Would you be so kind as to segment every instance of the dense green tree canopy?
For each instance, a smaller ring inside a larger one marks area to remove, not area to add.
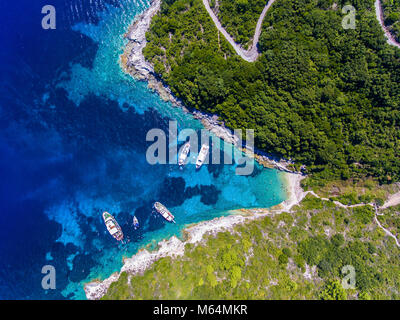
[[[277,0],[265,18],[259,46],[262,53],[257,62],[251,63],[243,61],[217,31],[200,0],[164,1],[159,15],[154,18],[148,36],[149,43],[144,52],[147,59],[154,63],[155,70],[170,87],[175,95],[183,100],[188,107],[219,115],[229,128],[256,129],[256,146],[262,150],[295,160],[299,164],[305,164],[316,182],[339,178],[345,179],[368,175],[376,177],[383,183],[398,181],[400,177],[400,50],[388,45],[375,16],[374,0],[356,0],[351,2],[357,9],[356,30],[342,28],[343,13],[341,9],[348,1],[318,0]],[[235,19],[241,14],[240,10],[231,12],[231,18]]]

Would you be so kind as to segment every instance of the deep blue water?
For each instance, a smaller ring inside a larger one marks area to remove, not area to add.
[[[145,139],[147,131],[155,127],[167,130],[169,120],[177,120],[179,128],[201,128],[201,124],[179,109],[161,101],[158,96],[147,89],[145,83],[135,81],[121,71],[118,62],[124,43],[123,34],[135,16],[148,6],[149,1],[63,0],[42,1],[15,0],[0,3],[0,39],[2,46],[0,53],[0,226],[0,299],[84,299],[83,284],[93,278],[105,278],[121,267],[123,257],[132,255],[141,247],[180,233],[185,225],[227,214],[228,210],[246,207],[268,207],[283,201],[286,195],[279,171],[257,167],[250,177],[235,176],[235,165],[207,165],[197,173],[191,165],[182,170],[173,165],[150,166],[146,161],[145,152],[149,145]],[[129,240],[125,245],[118,244],[107,234],[101,219],[101,213],[106,210],[115,215]],[[165,224],[163,220],[151,214],[151,204],[157,200],[163,202],[176,215],[177,225]],[[41,26],[41,7],[47,4],[55,5],[57,12],[57,30],[43,30]],[[48,263],[56,268],[56,290],[43,290],[41,269]],[[137,231],[130,228],[133,214],[138,217],[142,227]]]

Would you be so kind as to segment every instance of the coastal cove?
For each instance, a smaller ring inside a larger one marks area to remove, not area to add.
[[[257,165],[252,176],[246,177],[235,176],[235,165],[206,165],[199,172],[195,172],[193,167],[188,166],[182,171],[177,166],[165,165],[155,166],[143,165],[145,156],[142,149],[128,167],[141,165],[130,175],[135,181],[144,181],[144,186],[140,185],[139,190],[134,184],[128,201],[137,208],[133,210],[143,226],[137,232],[127,231],[131,241],[128,244],[105,253],[104,258],[98,259],[98,263],[84,280],[79,283],[79,289],[72,283],[65,293],[74,291],[74,299],[82,299],[83,285],[93,278],[105,279],[106,284],[110,274],[126,266],[127,257],[134,255],[141,249],[146,248],[151,251],[170,238],[175,239],[181,238],[187,225],[231,214],[229,210],[238,208],[269,207],[277,204],[286,198],[285,181],[279,172]],[[188,128],[200,130],[203,125],[183,109],[173,107],[168,101],[164,103],[157,94],[151,93],[142,82],[134,80],[122,72],[118,63],[121,46],[126,44],[123,35],[127,28],[128,18],[144,9],[140,6],[133,11],[113,9],[106,15],[102,16],[100,33],[93,33],[90,26],[80,25],[76,26],[77,30],[95,39],[102,39],[94,67],[89,71],[73,65],[72,80],[61,84],[70,92],[70,97],[78,104],[81,96],[87,94],[86,90],[96,90],[100,87],[103,91],[98,93],[113,96],[117,90],[119,104],[124,108],[128,105],[133,105],[136,111],[146,113],[149,108],[161,116],[163,120],[155,119],[140,130],[140,135],[145,143],[144,135],[151,126],[165,130],[169,119],[178,121],[178,131]],[[166,224],[151,212],[151,201],[161,200],[176,216],[177,225]],[[78,88],[82,77],[90,82],[93,75],[96,79],[96,88]],[[124,221],[126,214],[117,214],[119,210],[126,211],[114,203],[111,213],[115,214],[119,222]],[[106,32],[106,36],[112,38],[112,47],[108,45],[102,32]],[[143,264],[132,263],[133,268],[143,268]],[[127,1],[127,5],[136,7],[136,2]],[[109,26],[116,24],[117,30],[108,30]],[[121,24],[119,15],[126,15]],[[125,230],[131,226],[125,223]],[[144,172],[151,172],[150,176]],[[111,243],[115,240],[108,239]]]
[[[0,39],[3,44],[0,63],[0,198],[2,205],[0,243],[0,300],[241,299],[327,299],[340,282],[342,266],[355,265],[358,288],[341,295],[350,299],[399,299],[400,241],[400,75],[399,26],[393,17],[400,16],[400,0],[388,10],[389,0],[368,0],[357,2],[357,30],[343,30],[341,9],[336,0],[246,0],[52,0],[57,13],[57,29],[44,30],[41,25],[43,3],[24,0],[2,3],[1,20],[10,27],[0,29]],[[43,270],[56,270],[55,288],[45,288]],[[254,144],[239,140],[235,130],[254,130]],[[190,134],[190,154],[186,165],[179,164],[176,153],[187,147]],[[204,150],[208,150],[209,162],[195,164]],[[240,176],[241,169],[251,167],[252,171]]]

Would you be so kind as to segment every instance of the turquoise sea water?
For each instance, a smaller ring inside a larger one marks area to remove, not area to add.
[[[256,166],[251,176],[239,176],[235,174],[236,165],[205,165],[197,172],[192,164],[180,170],[177,165],[148,165],[145,154],[150,144],[144,139],[148,130],[155,128],[167,130],[170,119],[178,121],[178,130],[189,128],[198,130],[202,128],[201,123],[190,115],[162,100],[147,88],[147,84],[133,79],[121,70],[119,62],[126,40],[123,36],[135,17],[149,6],[149,1],[122,0],[81,2],[77,0],[65,9],[65,41],[60,44],[59,59],[65,54],[64,63],[46,77],[42,74],[35,80],[42,85],[29,91],[29,102],[23,101],[30,118],[7,128],[7,135],[0,135],[0,149],[9,151],[9,163],[16,163],[11,143],[1,144],[9,135],[18,140],[19,147],[29,145],[24,154],[28,160],[22,165],[36,173],[34,177],[24,174],[23,180],[35,180],[35,184],[23,185],[23,202],[19,201],[22,194],[15,192],[18,203],[27,203],[22,211],[41,218],[36,233],[30,235],[32,257],[10,240],[0,253],[6,267],[21,268],[12,278],[0,275],[0,296],[14,298],[52,298],[85,299],[83,285],[93,279],[104,279],[121,268],[123,257],[130,257],[143,247],[174,235],[180,236],[186,225],[227,215],[230,210],[242,208],[270,207],[285,200],[286,194],[281,172]],[[101,218],[102,211],[108,211],[116,217],[126,235],[127,243],[119,245],[107,232]],[[58,281],[57,294],[40,289],[40,267],[46,264],[56,265]],[[177,224],[166,224],[161,217],[153,214],[151,208],[153,201],[159,201],[166,205],[176,217]],[[21,264],[25,263],[33,265],[26,288],[14,289],[16,284],[25,281],[27,276]],[[142,226],[135,232],[131,226],[134,213]],[[27,61],[26,73],[31,76],[33,61]],[[27,255],[30,260],[21,262],[19,258]],[[8,261],[10,253],[15,255],[13,262]],[[67,41],[74,41],[72,47],[68,47]],[[17,222],[26,221],[26,217]],[[28,230],[33,228],[20,226]]]

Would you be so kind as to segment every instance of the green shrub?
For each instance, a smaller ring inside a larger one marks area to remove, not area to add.
[[[324,289],[321,291],[320,295],[320,299],[325,300],[345,300],[347,299],[347,295],[345,290],[342,286],[340,282],[336,280],[329,280],[325,285]]]

